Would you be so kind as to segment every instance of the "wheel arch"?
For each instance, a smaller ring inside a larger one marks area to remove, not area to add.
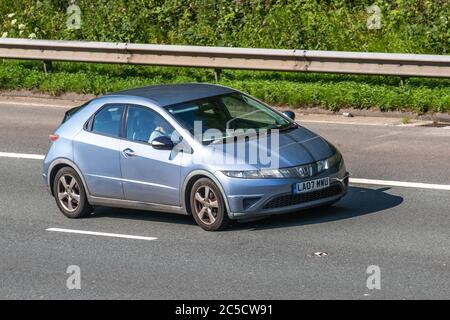
[[[54,196],[53,190],[54,178],[59,170],[63,168],[64,167],[69,167],[75,170],[81,179],[87,196],[89,197],[89,191],[85,180],[83,175],[78,167],[71,160],[63,158],[62,158],[54,160],[51,164],[50,164],[48,172],[49,172],[48,177],[48,186],[50,187],[50,191],[53,196]]]
[[[185,208],[186,212],[191,215],[192,213],[190,206],[190,192],[193,185],[198,179],[203,178],[207,178],[213,181],[220,191],[225,204],[226,211],[229,218],[233,218],[232,217],[225,191],[219,180],[210,172],[205,170],[194,170],[186,176],[181,190],[182,204]]]

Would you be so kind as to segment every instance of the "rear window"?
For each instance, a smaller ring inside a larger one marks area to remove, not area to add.
[[[96,113],[93,119],[92,128],[92,132],[112,136],[118,137],[120,131],[121,121],[124,105],[107,105],[109,106],[104,106],[101,110]]]

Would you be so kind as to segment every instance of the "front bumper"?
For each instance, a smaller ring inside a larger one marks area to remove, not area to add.
[[[339,200],[346,194],[348,188],[349,174],[344,168],[339,172],[332,173],[326,172],[316,176],[306,179],[249,179],[229,178],[222,175],[220,179],[225,192],[228,206],[228,214],[231,219],[244,219],[261,216],[292,212],[333,203]],[[299,195],[292,195],[292,185],[298,182],[321,178],[330,177],[330,186],[324,189]]]

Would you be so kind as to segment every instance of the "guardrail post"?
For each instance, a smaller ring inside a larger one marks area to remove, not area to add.
[[[215,82],[219,82],[220,81],[220,77],[222,72],[222,69],[218,68],[215,68],[214,71]]]
[[[52,72],[52,61],[48,60],[45,60],[43,61],[44,65],[44,72],[47,74]]]
[[[408,77],[402,76],[400,76],[400,85],[403,86],[406,84],[406,79],[407,81]]]

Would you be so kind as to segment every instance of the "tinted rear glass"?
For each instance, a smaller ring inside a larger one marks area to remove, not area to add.
[[[113,136],[119,136],[122,115],[124,107],[123,105],[109,105],[102,108],[94,117],[92,127],[92,131],[98,133]]]

